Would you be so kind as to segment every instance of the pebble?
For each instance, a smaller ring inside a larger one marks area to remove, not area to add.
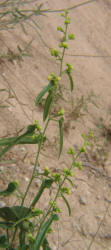
[[[27,177],[25,177],[25,181],[28,182],[29,182],[29,178]]]
[[[86,205],[87,205],[87,200],[84,198],[86,197],[80,196],[79,202],[81,203],[79,204]]]
[[[0,168],[0,171],[3,171],[4,169],[4,167],[2,165]]]
[[[12,111],[12,107],[8,107],[8,109],[11,113]]]
[[[5,202],[1,201],[0,202],[0,206],[1,208],[6,206]]]
[[[25,151],[25,147],[21,147],[20,149],[21,151]]]

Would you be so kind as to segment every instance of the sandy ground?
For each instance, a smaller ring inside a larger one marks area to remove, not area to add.
[[[58,136],[58,131],[56,126],[52,123],[48,132],[49,140],[46,151],[40,158],[40,169],[47,165],[52,169],[69,166],[70,160],[67,156],[67,151],[70,146],[74,146],[77,150],[82,144],[82,140],[81,133],[87,133],[91,129],[95,130],[96,140],[91,149],[83,158],[83,171],[76,171],[76,176],[74,180],[75,186],[70,197],[68,198],[72,211],[70,218],[68,215],[67,209],[61,200],[60,204],[64,211],[60,219],[60,223],[56,224],[54,233],[50,236],[52,249],[55,250],[86,250],[97,231],[100,224],[101,226],[98,232],[91,248],[93,250],[111,249],[111,163],[111,99],[111,24],[111,4],[110,0],[98,0],[91,3],[71,10],[70,13],[71,19],[70,32],[75,33],[76,39],[70,43],[70,47],[65,58],[65,62],[71,62],[74,66],[73,76],[75,85],[73,96],[75,108],[72,112],[69,100],[69,91],[65,90],[65,97],[67,102],[61,102],[69,114],[67,118],[69,122],[65,124],[64,133],[64,147],[63,152],[59,161],[57,160]],[[19,130],[24,129],[30,124],[34,123],[35,119],[39,119],[42,124],[42,109],[35,107],[35,100],[37,95],[48,82],[47,78],[50,73],[59,71],[59,65],[50,54],[50,48],[57,47],[62,35],[57,30],[57,26],[62,24],[63,20],[59,12],[53,12],[43,16],[39,16],[35,19],[40,27],[39,32],[42,36],[42,40],[35,30],[27,25],[27,35],[23,33],[19,25],[13,30],[0,32],[0,53],[7,52],[8,48],[16,53],[18,44],[22,49],[31,41],[30,51],[33,57],[23,57],[22,61],[13,59],[13,63],[9,62],[6,57],[0,64],[0,89],[6,88],[7,92],[0,92],[0,102],[8,107],[0,109],[0,137],[3,137],[16,135]],[[5,156],[5,160],[14,160],[14,164],[4,164],[0,163],[1,173],[0,189],[7,185],[7,180],[19,179],[23,190],[25,189],[32,171],[37,148],[34,146],[17,146]],[[58,0],[46,1],[42,1],[44,8],[56,9],[67,8],[83,2],[82,0]],[[35,182],[31,188],[27,202],[30,200],[34,192],[39,188],[39,183]],[[40,203],[41,207],[44,203],[47,208],[48,193]],[[69,88],[69,83],[67,77],[64,77],[64,82],[67,89]],[[14,201],[5,199],[5,204],[12,204]],[[80,101],[82,96],[84,96],[84,101]],[[107,211],[106,215],[104,219],[106,209]],[[56,138],[56,144],[54,143]]]

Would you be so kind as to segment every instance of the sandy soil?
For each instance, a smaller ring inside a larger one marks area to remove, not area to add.
[[[111,4],[110,0],[98,0],[91,3],[71,10],[70,13],[71,19],[70,32],[76,34],[76,39],[70,43],[70,47],[65,58],[65,62],[71,62],[74,66],[73,76],[75,84],[73,96],[75,107],[72,113],[68,90],[65,90],[64,96],[68,102],[60,102],[69,114],[67,117],[68,121],[65,125],[64,132],[64,147],[63,152],[59,161],[57,159],[58,137],[58,129],[54,124],[50,125],[50,129],[48,132],[49,140],[46,151],[40,158],[40,169],[47,165],[52,169],[69,166],[70,160],[67,156],[67,151],[70,146],[74,146],[77,150],[81,146],[83,141],[81,136],[82,132],[87,134],[90,129],[93,129],[96,137],[92,147],[83,158],[83,171],[76,171],[76,176],[74,180],[75,186],[70,197],[68,198],[72,211],[70,218],[68,215],[67,209],[61,200],[60,205],[63,209],[63,213],[58,224],[56,224],[54,233],[50,236],[52,249],[55,250],[86,250],[97,231],[101,222],[101,226],[98,232],[91,248],[93,250],[111,249],[111,145],[111,54]],[[23,33],[19,25],[13,30],[0,32],[0,53],[5,52],[9,49],[17,53],[17,45],[23,48],[31,41],[30,51],[33,57],[22,57],[22,61],[14,59],[12,64],[7,58],[3,59],[0,64],[0,89],[6,88],[7,92],[0,92],[0,103],[8,107],[0,109],[0,137],[12,136],[17,134],[21,129],[25,129],[29,124],[34,123],[35,119],[39,119],[42,124],[42,110],[35,107],[35,100],[37,95],[48,82],[47,77],[53,70],[56,74],[59,69],[59,65],[50,54],[50,48],[57,47],[62,35],[57,30],[57,26],[62,24],[63,20],[59,12],[53,12],[43,16],[38,16],[36,20],[40,28],[39,32],[42,36],[42,40],[35,30],[27,25],[27,35]],[[22,189],[26,187],[31,174],[37,149],[36,146],[30,146],[17,146],[7,153],[4,160],[14,160],[13,164],[4,164],[0,163],[1,174],[0,179],[0,189],[4,188],[7,184],[7,180],[19,179]],[[46,1],[42,1],[44,8],[58,9],[71,7],[84,1],[80,0],[58,0]],[[36,180],[31,189],[26,203],[30,200],[34,193],[39,188],[39,184]],[[48,193],[40,203],[41,207],[44,203],[47,208]],[[64,77],[65,88],[69,88],[68,78]],[[16,198],[3,201],[7,204],[12,204]],[[80,98],[84,95],[84,101]],[[54,143],[56,138],[56,144]]]

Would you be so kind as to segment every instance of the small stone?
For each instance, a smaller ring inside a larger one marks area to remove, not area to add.
[[[0,201],[0,206],[1,208],[6,206],[6,204],[2,201]]]
[[[96,198],[98,200],[100,200],[101,196],[100,198],[100,195],[97,195]]]
[[[0,171],[3,171],[4,169],[4,167],[2,165],[0,168]]]
[[[21,151],[25,151],[25,147],[21,147],[20,149]]]
[[[87,205],[87,202],[85,198],[86,197],[80,196],[79,202],[81,203],[79,204],[86,205]]]
[[[25,177],[25,181],[28,182],[29,182],[29,178],[27,177]]]
[[[12,107],[8,107],[8,109],[11,113],[12,111]]]
[[[40,181],[41,183],[40,179],[36,179],[38,180],[35,180],[35,183],[36,187],[39,187]]]

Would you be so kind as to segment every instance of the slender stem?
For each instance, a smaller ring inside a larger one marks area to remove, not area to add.
[[[35,176],[35,172],[38,164],[39,155],[41,150],[42,143],[42,139],[39,144],[38,150],[35,162],[33,172],[31,178],[27,187],[26,191],[22,200],[21,207],[23,206],[24,202],[29,190],[33,180]],[[45,133],[45,132],[47,128],[50,121],[50,116],[46,123],[44,130],[43,129],[43,134],[42,134],[44,137]]]
[[[23,207],[24,203],[25,200],[28,193],[33,180],[35,176],[35,172],[38,164],[39,155],[41,150],[42,142],[42,140],[41,140],[38,147],[38,150],[36,158],[34,167],[32,175],[27,187],[26,191],[23,197],[21,204],[21,209]],[[46,123],[45,127],[43,131],[43,137],[45,134],[45,132],[47,128],[50,121],[50,116]],[[16,227],[14,232],[12,240],[10,244],[11,246],[15,238],[17,230],[17,227]]]
[[[45,213],[45,217],[43,214],[43,217],[40,223],[40,226],[38,230],[37,234],[38,236],[40,231],[42,227],[42,226],[44,223],[49,214],[50,214],[51,210],[51,209],[53,205],[50,205],[46,214]],[[59,186],[57,192],[53,201],[54,203],[56,201],[59,195],[61,188],[63,185],[67,177],[66,175],[63,179],[63,180]],[[73,160],[71,165],[69,169],[70,171],[72,169],[73,165],[73,164],[77,159],[80,155],[80,150],[74,159],[74,155],[73,158]]]
[[[110,203],[107,208],[101,221],[96,232],[89,245],[87,249],[88,250],[90,250],[92,246],[92,245],[94,242],[96,237],[103,222],[107,214],[108,210],[110,206]]]
[[[12,247],[13,242],[15,238],[17,231],[18,228],[16,226],[15,228],[12,239],[9,245],[9,250],[10,248],[11,247]]]
[[[60,77],[62,76],[63,64],[65,52],[65,48],[63,48],[62,57],[61,57],[60,70],[60,75],[59,73]],[[68,26],[66,23],[64,35],[64,40],[66,40],[67,36],[67,32]]]

